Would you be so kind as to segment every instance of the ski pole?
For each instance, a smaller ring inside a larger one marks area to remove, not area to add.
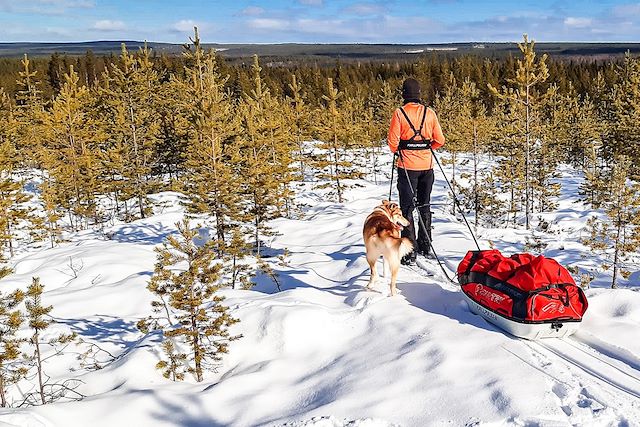
[[[451,278],[444,267],[434,247],[432,240],[429,236],[427,228],[420,211],[417,206],[418,206],[417,194],[412,185],[407,170],[405,166],[404,161],[402,154],[402,150],[398,149],[398,155],[403,167],[409,188],[412,194],[413,205],[414,209],[418,214],[419,227],[422,227],[432,252],[438,264],[446,278],[453,284],[459,284]]]
[[[391,179],[390,183],[389,196],[388,200],[391,201],[392,191],[393,182],[395,165],[396,161],[397,153],[394,153],[392,163],[392,168]]]
[[[478,242],[468,221],[467,220],[465,215],[460,205],[455,192],[443,169],[443,168],[432,147],[429,147],[433,157],[438,165],[448,186],[451,191],[454,202],[454,204],[458,209],[467,227],[470,232],[476,246],[479,252],[481,250],[479,246]]]

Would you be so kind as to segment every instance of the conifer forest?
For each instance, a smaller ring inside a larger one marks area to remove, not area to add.
[[[403,79],[414,76],[422,85],[424,101],[437,113],[447,140],[442,158],[451,172],[452,183],[473,228],[514,228],[526,232],[529,251],[543,251],[536,236],[548,226],[540,215],[555,211],[562,190],[561,169],[569,167],[585,177],[573,190],[585,206],[604,214],[590,219],[583,243],[595,253],[607,254],[602,269],[610,272],[610,288],[617,288],[637,269],[632,260],[640,248],[640,58],[629,54],[617,58],[568,60],[537,54],[535,43],[526,36],[519,44],[520,55],[504,57],[426,53],[404,62],[360,61],[278,63],[256,57],[226,62],[223,53],[203,48],[197,30],[180,56],[161,55],[146,47],[132,52],[123,43],[120,55],[28,57],[0,60],[0,278],[12,275],[12,260],[24,246],[52,248],[65,243],[70,233],[96,233],[109,240],[108,226],[145,219],[162,205],[151,195],[174,191],[188,215],[155,249],[156,263],[146,282],[150,298],[149,315],[136,323],[138,333],[160,335],[156,369],[169,380],[180,381],[188,377],[198,382],[219,366],[233,342],[243,339],[232,327],[243,320],[230,312],[220,289],[250,289],[258,275],[280,286],[276,265],[286,263],[286,253],[274,253],[267,242],[280,231],[272,225],[278,218],[302,218],[302,207],[294,196],[300,184],[321,187],[335,203],[348,203],[348,194],[365,175],[374,182],[387,182],[391,173],[386,137],[392,112],[403,103],[400,91]],[[76,335],[57,332],[42,294],[47,285],[46,277],[34,277],[26,292],[0,290],[0,393],[2,407],[40,405],[63,399],[83,399],[77,381],[49,381],[40,347],[49,347],[48,357],[65,357],[65,349],[79,346],[77,362],[86,369],[100,369],[111,356],[94,344],[80,342]],[[16,401],[14,387],[27,377],[37,387]],[[594,275],[576,268],[573,273],[586,289]],[[202,226],[211,230],[210,238],[200,245]],[[83,268],[68,259],[70,272]]]

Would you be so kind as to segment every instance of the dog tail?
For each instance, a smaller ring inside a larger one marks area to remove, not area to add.
[[[400,256],[401,258],[410,253],[413,251],[413,245],[409,238],[404,237],[400,239],[399,240],[399,250]]]

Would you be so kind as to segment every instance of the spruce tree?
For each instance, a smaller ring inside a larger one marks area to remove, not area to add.
[[[141,321],[137,324],[142,331],[161,330],[166,340],[171,340],[172,344],[163,344],[169,360],[156,366],[163,371],[164,375],[176,380],[182,379],[176,366],[183,361],[188,365],[188,372],[192,373],[198,382],[202,381],[205,370],[214,369],[224,353],[228,351],[228,342],[240,338],[229,334],[229,327],[239,321],[229,314],[229,309],[222,304],[224,298],[216,294],[220,286],[221,263],[215,261],[215,242],[210,241],[198,247],[193,241],[198,234],[197,229],[192,229],[187,219],[177,224],[178,236],[169,236],[163,245],[157,249],[158,256],[154,273],[147,288],[160,299],[151,305],[159,316]],[[177,346],[185,346],[184,350],[177,350]]]

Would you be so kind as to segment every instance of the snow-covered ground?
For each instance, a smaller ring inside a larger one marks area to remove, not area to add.
[[[286,254],[284,263],[273,261],[281,283],[280,293],[267,277],[259,276],[253,290],[223,290],[234,316],[242,321],[232,328],[244,338],[232,343],[218,372],[206,374],[204,383],[168,381],[154,368],[160,353],[158,335],[143,336],[135,327],[137,320],[150,314],[151,295],[145,288],[155,263],[154,247],[175,230],[174,223],[184,216],[176,193],[162,193],[153,198],[162,205],[152,217],[108,229],[109,239],[96,232],[79,233],[57,248],[25,251],[14,260],[14,274],[0,281],[2,292],[28,285],[32,276],[39,276],[45,286],[44,303],[54,305],[55,331],[74,331],[86,341],[98,344],[117,358],[111,363],[105,353],[98,355],[107,365],[101,370],[68,372],[69,358],[51,359],[49,374],[56,378],[76,378],[83,381],[77,390],[87,397],[80,401],[0,411],[0,426],[286,426],[351,427],[462,425],[567,426],[571,425],[640,426],[640,285],[623,281],[623,289],[606,289],[608,276],[600,271],[587,294],[590,306],[578,333],[570,338],[530,342],[510,337],[470,312],[457,287],[446,281],[433,265],[434,276],[416,268],[403,268],[399,276],[399,296],[389,297],[385,278],[371,291],[364,290],[369,275],[361,234],[364,218],[388,193],[389,181],[376,185],[364,179],[346,193],[346,204],[328,202],[325,190],[316,190],[311,182],[298,185],[298,202],[308,205],[303,219],[280,219],[270,223],[280,234],[268,243],[274,254]],[[545,215],[551,231],[540,236],[548,244],[544,253],[568,265],[595,270],[602,262],[578,241],[590,212],[576,201],[575,190],[580,177],[566,168],[561,179],[565,187],[557,213]],[[433,202],[442,206],[434,210],[434,242],[448,269],[453,271],[467,250],[473,248],[468,230],[451,215],[445,184],[438,172]],[[512,229],[479,229],[481,247],[491,243],[507,253],[523,250],[526,232]],[[16,402],[29,386],[23,383],[11,396]]]

